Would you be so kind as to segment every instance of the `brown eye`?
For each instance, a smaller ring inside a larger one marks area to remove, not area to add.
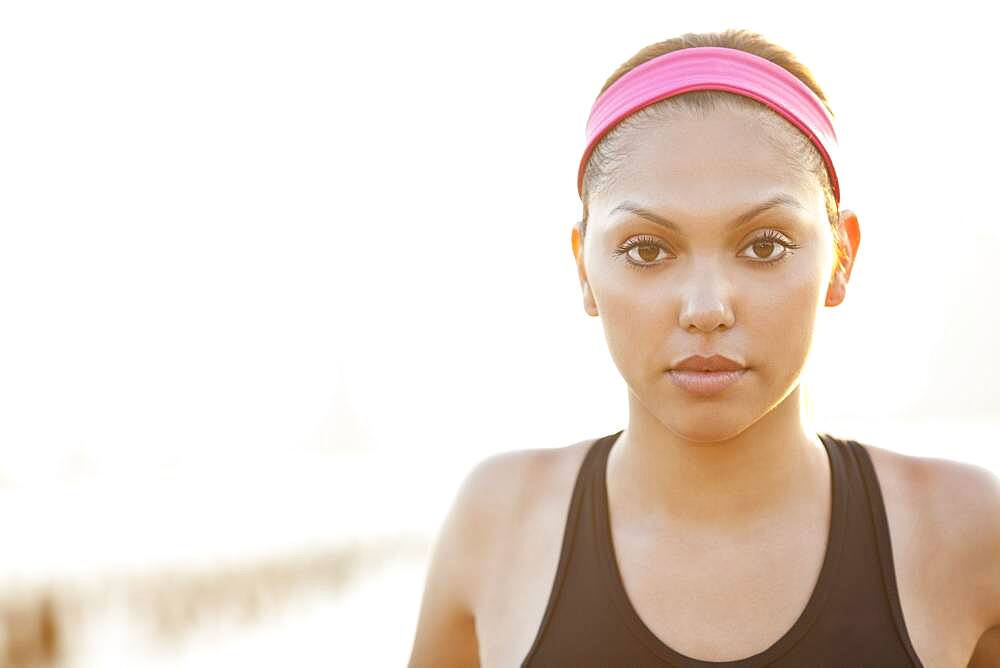
[[[670,250],[666,243],[657,237],[647,234],[642,234],[625,241],[614,250],[614,255],[624,255],[626,265],[632,269],[651,269],[664,266],[666,260],[671,257]]]
[[[640,235],[629,239],[613,250],[616,255],[623,255],[629,266],[633,268],[649,268],[661,265],[663,260],[669,255],[667,247],[656,237],[648,235]]]
[[[769,259],[773,250],[774,250],[775,244],[770,241],[759,241],[753,244],[754,252],[762,259]]]
[[[643,245],[637,247],[640,258],[646,262],[652,262],[656,261],[660,248],[656,246]]]
[[[630,262],[638,266],[650,266],[657,263],[658,259],[661,259],[660,253],[666,253],[661,246],[644,243],[636,243],[629,248],[626,252]]]
[[[770,265],[784,259],[792,253],[792,249],[801,248],[776,231],[772,230],[767,230],[746,246],[741,256],[750,258],[755,262],[762,265]],[[748,250],[751,254],[747,255]]]

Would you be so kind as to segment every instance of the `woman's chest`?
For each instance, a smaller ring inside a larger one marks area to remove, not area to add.
[[[706,544],[698,541],[673,541],[625,531],[613,534],[621,584],[634,611],[653,635],[675,650],[692,657],[712,661],[733,660],[765,650],[791,628],[806,607],[822,565],[826,541],[825,528],[818,526],[795,532],[776,532],[767,541]],[[549,602],[560,557],[568,500],[559,501],[555,494],[552,504],[533,513],[495,556],[478,605],[476,622],[482,666],[520,666],[535,642]],[[925,545],[915,523],[893,518],[904,511],[892,488],[884,490],[887,515],[892,526],[892,544],[901,610],[914,648],[926,668],[965,666],[978,638],[972,620],[967,617],[960,587],[948,587],[948,559],[939,547]]]

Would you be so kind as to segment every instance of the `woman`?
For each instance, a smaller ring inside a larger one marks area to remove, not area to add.
[[[601,317],[611,355],[630,389],[627,429],[566,447],[508,452],[485,459],[468,475],[435,544],[410,663],[412,667],[478,666],[1000,666],[1000,483],[986,469],[947,460],[913,457],[810,430],[800,386],[819,310],[841,304],[861,240],[858,217],[839,205],[835,133],[825,97],[809,72],[785,50],[746,30],[687,35],[644,48],[609,79],[593,108],[578,181],[585,214],[571,235],[586,313]]]

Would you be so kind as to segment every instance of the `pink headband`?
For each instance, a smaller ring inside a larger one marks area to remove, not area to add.
[[[692,47],[664,54],[643,63],[624,74],[602,93],[593,105],[587,125],[587,144],[578,171],[578,191],[582,197],[583,176],[590,155],[601,138],[627,116],[653,103],[688,91],[709,89],[729,91],[754,99],[773,109],[804,133],[817,148],[824,159],[838,206],[840,201],[840,188],[833,161],[837,143],[832,117],[822,102],[808,86],[782,67],[764,58],[740,50],[721,47]]]

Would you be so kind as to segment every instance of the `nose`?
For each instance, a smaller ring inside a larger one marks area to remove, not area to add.
[[[725,282],[710,272],[702,272],[689,286],[682,298],[683,302],[678,322],[682,328],[689,331],[694,328],[703,332],[710,332],[720,327],[727,329],[733,327],[735,316],[725,286]]]

